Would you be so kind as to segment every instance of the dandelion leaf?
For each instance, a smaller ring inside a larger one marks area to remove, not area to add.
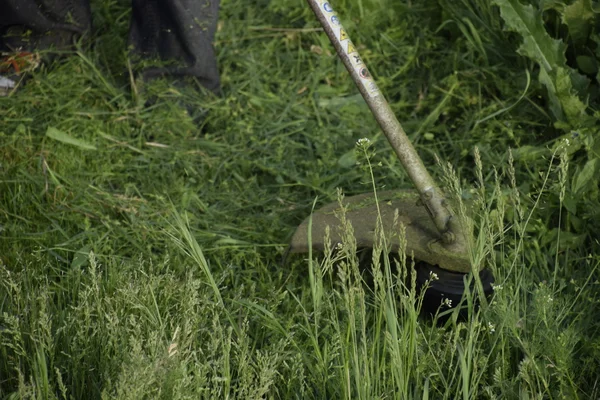
[[[590,121],[589,117],[586,113],[587,106],[577,97],[577,90],[584,90],[586,83],[585,78],[567,66],[565,54],[566,46],[562,41],[554,39],[546,32],[540,13],[530,5],[522,5],[519,0],[493,0],[499,8],[507,30],[520,34],[524,40],[518,50],[519,54],[525,56],[538,63],[540,69],[539,80],[547,89],[550,103],[549,107],[552,113],[562,126],[568,129],[576,128],[589,125]]]
[[[494,0],[494,2],[500,9],[502,17],[508,30],[518,33],[523,37],[523,43],[519,49],[519,53],[528,57],[537,62],[547,71],[552,70],[553,66],[558,65],[562,65],[566,63],[565,53],[566,47],[560,40],[553,39],[546,33],[540,14],[530,5],[523,5],[517,0]]]
[[[593,9],[591,0],[577,0],[564,8],[562,15],[562,20],[565,25],[567,25],[571,38],[575,44],[582,44],[586,42],[592,27],[597,16]]]

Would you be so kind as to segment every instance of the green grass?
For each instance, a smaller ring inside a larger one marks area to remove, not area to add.
[[[474,203],[478,233],[475,257],[494,271],[498,285],[492,303],[478,311],[471,305],[476,295],[467,296],[470,318],[460,323],[454,313],[442,328],[419,316],[419,296],[406,283],[412,260],[379,258],[385,247],[374,249],[371,284],[367,284],[350,234],[336,253],[295,256],[281,263],[293,230],[314,208],[338,199],[337,187],[348,195],[377,190],[411,187],[403,170],[306,5],[300,0],[242,2],[223,0],[217,44],[224,93],[217,98],[198,87],[174,88],[165,81],[133,85],[125,51],[129,1],[94,1],[95,32],[92,45],[40,70],[14,96],[0,99],[0,373],[0,399],[273,398],[597,398],[600,394],[600,315],[597,198],[580,199],[576,214],[568,199],[579,154],[562,145],[565,133],[554,127],[540,84],[531,80],[535,68],[516,54],[518,43],[505,43],[498,11],[485,2],[417,0],[407,5],[385,0],[339,1],[334,6],[427,165],[447,189]],[[355,143],[362,137],[371,139],[370,170],[355,165],[366,161]],[[47,136],[48,127],[87,143],[89,150]]]

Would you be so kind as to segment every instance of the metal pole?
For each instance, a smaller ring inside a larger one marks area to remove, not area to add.
[[[426,169],[422,161],[368,70],[365,64],[341,23],[340,19],[328,1],[322,0],[307,0],[345,66],[402,164],[420,195],[422,201],[445,242],[449,244],[455,241],[455,236],[450,227],[457,228],[457,224],[451,222],[452,214],[447,207],[443,194]]]

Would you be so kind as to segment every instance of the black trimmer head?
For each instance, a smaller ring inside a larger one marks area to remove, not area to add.
[[[459,307],[459,319],[467,319],[469,311],[468,305],[463,298],[468,286],[468,290],[473,294],[477,293],[476,280],[466,274],[449,271],[420,261],[415,267],[416,271],[416,281],[417,289],[419,293],[425,290],[421,312],[428,316],[434,316],[441,313],[444,316],[438,318],[438,322],[443,323],[449,316],[444,312]],[[493,293],[493,287],[494,279],[493,275],[489,269],[483,269],[478,273],[482,286],[484,297],[489,298]],[[475,305],[479,305],[476,300]]]

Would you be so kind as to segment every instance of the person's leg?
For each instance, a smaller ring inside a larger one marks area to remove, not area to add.
[[[219,0],[132,0],[132,17],[129,40],[135,53],[145,58],[159,58],[164,61],[175,61],[173,66],[145,68],[143,72],[144,79],[151,79],[158,76],[173,76],[178,77],[191,76],[197,78],[203,86],[212,91],[217,91],[220,85],[220,81],[214,49],[212,44],[218,19]]]

